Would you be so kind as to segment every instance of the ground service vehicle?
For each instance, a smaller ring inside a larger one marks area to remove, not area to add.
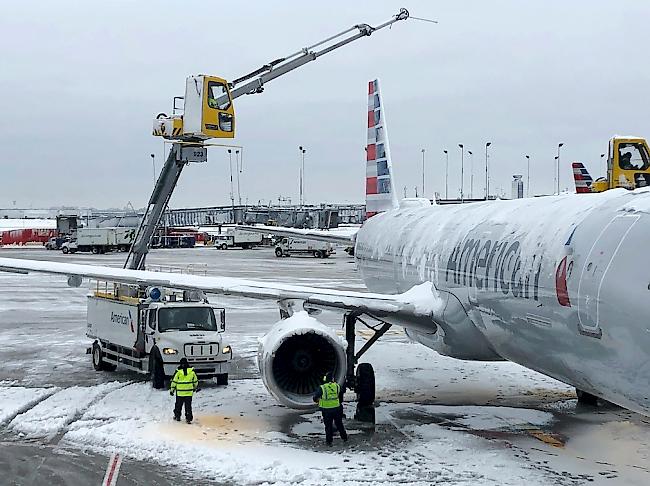
[[[577,193],[601,192],[615,188],[633,189],[650,186],[650,153],[647,142],[644,138],[628,136],[615,136],[609,140],[607,163],[607,176],[598,178],[594,181],[582,163],[576,161],[572,165]]]
[[[236,228],[231,228],[224,234],[214,236],[213,239],[215,247],[223,250],[234,247],[239,247],[245,249],[250,249],[257,245],[261,245],[263,240],[263,235],[260,233],[252,232]]]
[[[48,239],[48,240],[44,245],[47,250],[59,250],[61,249],[63,244],[66,242],[70,241],[70,237],[52,237]]]
[[[201,292],[187,291],[178,294],[155,287],[149,287],[144,292],[138,287],[105,282],[103,287],[98,282],[98,290],[88,297],[87,316],[87,336],[95,341],[89,351],[95,370],[114,371],[118,365],[136,372],[150,375],[154,388],[163,388],[165,377],[173,376],[182,358],[186,358],[201,379],[217,377],[217,384],[227,385],[230,362],[232,358],[232,348],[223,343],[222,334],[225,329],[225,309],[214,307],[208,303]]]
[[[335,253],[331,243],[328,242],[297,238],[293,238],[283,237],[276,246],[275,251],[275,255],[278,257],[295,255],[296,254],[306,254],[311,255],[317,258],[328,258],[331,254]]]
[[[65,254],[79,252],[105,253],[112,251],[128,251],[135,237],[135,229],[127,227],[109,227],[105,228],[80,228],[72,235],[71,240],[62,244],[61,249]]]

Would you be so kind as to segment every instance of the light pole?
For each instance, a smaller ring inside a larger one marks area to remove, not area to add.
[[[559,165],[558,158],[559,160],[559,156],[555,156],[554,159],[555,160],[557,165]],[[554,182],[555,185],[558,186],[557,181],[557,177]],[[557,169],[556,171],[556,177],[557,175]],[[559,189],[557,193],[558,195],[559,193]],[[555,191],[555,188],[554,189]]]
[[[236,163],[237,171],[236,169],[237,177],[237,187],[238,201],[238,205],[241,206],[242,202],[241,203],[240,182],[240,175],[239,175],[241,172],[239,155],[240,151],[236,149],[235,153],[236,157]]]
[[[560,186],[560,149],[564,144],[559,142],[558,146],[557,153],[556,161],[557,159],[557,183],[556,187],[557,189],[557,193],[559,196]]]
[[[605,167],[605,173],[608,181],[609,179],[609,170],[606,162]],[[602,153],[600,154],[601,162],[602,160],[606,154],[605,153]]]
[[[525,157],[527,160],[527,197],[530,197],[530,157],[529,155],[525,155]]]
[[[473,197],[473,152],[468,150],[468,154],[470,155],[470,199],[474,198]]]
[[[491,144],[491,142],[486,142],[485,149],[485,169],[486,173],[485,190],[485,200],[487,201],[489,198],[489,181],[488,160],[488,148]]]
[[[300,175],[300,206],[302,207],[304,204],[304,165],[305,155],[306,149],[301,146],[299,146],[299,152],[301,156]]]
[[[156,178],[155,159],[155,154],[153,153],[150,154],[152,160],[153,176],[153,184],[155,188],[156,182]]]
[[[449,159],[449,155],[447,150],[443,150],[444,153],[446,157],[446,161],[445,180],[445,199],[448,199],[448,171]]]
[[[461,203],[465,202],[464,201],[464,191],[463,193],[464,187],[464,148],[463,144],[458,144],[458,145],[461,150],[461,180],[460,195]]]
[[[423,148],[421,149],[422,159],[422,197],[426,197],[425,194],[425,149]]]
[[[232,151],[231,149],[227,149],[227,150],[229,157],[230,180],[230,195],[232,210],[233,219],[233,223],[235,222],[234,193],[233,181],[232,162]]]

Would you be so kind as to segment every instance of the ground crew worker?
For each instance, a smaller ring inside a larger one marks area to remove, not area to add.
[[[332,446],[333,436],[333,424],[335,424],[343,441],[348,441],[347,434],[343,424],[343,409],[342,405],[343,397],[343,391],[340,385],[333,379],[334,373],[329,371],[322,381],[324,382],[313,395],[313,400],[318,403],[321,411],[325,428],[326,442],[328,446]]]
[[[189,425],[193,420],[192,405],[192,397],[198,386],[198,379],[192,367],[190,367],[186,358],[181,358],[179,366],[171,382],[170,389],[170,395],[173,396],[176,394],[176,398],[174,410],[174,420],[180,421],[181,414],[183,406],[185,407],[185,415],[186,421]]]

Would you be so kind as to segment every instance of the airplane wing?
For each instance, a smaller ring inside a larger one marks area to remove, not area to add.
[[[350,231],[345,233],[328,230],[301,229],[275,226],[258,226],[238,226],[241,230],[266,234],[272,234],[285,237],[296,237],[346,245],[353,245],[358,228],[350,228]]]
[[[405,313],[416,316],[429,315],[441,306],[441,300],[431,282],[423,283],[404,293],[394,295],[352,291],[345,291],[227,277],[216,277],[134,270],[101,266],[6,258],[0,258],[0,271],[25,274],[32,272],[105,280],[128,284],[166,287],[187,290],[201,290],[207,293],[239,296],[251,298],[281,301],[286,300],[297,300],[323,307],[372,313],[382,315],[397,313]]]

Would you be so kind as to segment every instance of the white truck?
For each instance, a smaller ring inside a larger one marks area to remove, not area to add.
[[[290,256],[296,254],[304,254],[311,255],[317,258],[327,258],[335,252],[330,242],[328,242],[297,238],[293,237],[283,237],[275,247],[275,253],[276,257]]]
[[[263,239],[263,235],[260,233],[243,230],[239,228],[229,228],[225,234],[215,235],[213,239],[215,247],[224,250],[234,247],[240,247],[244,249],[250,249],[254,246],[262,244]]]
[[[223,342],[222,336],[225,329],[225,309],[209,305],[199,291],[186,291],[176,294],[151,286],[144,293],[135,286],[107,283],[102,291],[96,291],[88,297],[86,335],[95,341],[87,351],[91,355],[94,368],[99,371],[114,371],[118,365],[127,369],[150,376],[154,388],[164,388],[166,377],[173,376],[182,358],[186,358],[200,379],[216,378],[218,385],[227,385],[229,369],[232,358],[232,348]]]
[[[123,227],[107,227],[103,228],[78,228],[70,241],[63,243],[61,249],[65,254],[79,252],[105,253],[112,251],[128,251],[135,237],[135,228]]]

